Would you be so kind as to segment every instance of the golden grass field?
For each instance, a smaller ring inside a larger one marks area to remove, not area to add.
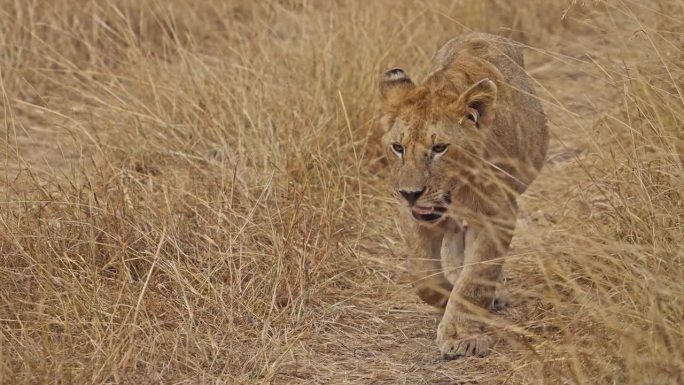
[[[1,181],[0,193],[0,384],[13,384],[675,384],[684,384],[684,3],[680,0],[395,1],[237,0],[0,0]],[[419,79],[427,73],[433,51],[452,35],[469,31],[498,33],[526,44],[526,64],[549,119],[551,142],[545,170],[521,199],[520,217],[502,284],[513,300],[504,313],[492,315],[497,342],[489,357],[442,361],[434,339],[440,312],[420,302],[410,286],[410,260],[396,226],[387,166],[379,142],[377,81],[383,70],[399,64]]]

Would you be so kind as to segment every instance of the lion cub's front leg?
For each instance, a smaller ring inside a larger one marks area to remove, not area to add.
[[[452,359],[464,356],[484,356],[488,354],[493,340],[483,332],[484,323],[483,319],[487,314],[495,294],[496,286],[500,276],[504,258],[508,249],[512,236],[512,226],[508,225],[474,224],[467,229],[465,241],[465,261],[463,269],[450,295],[445,312],[437,331],[437,342],[441,349],[441,356],[446,359]]]
[[[429,229],[412,222],[407,221],[402,227],[409,249],[411,253],[410,257],[412,261],[411,268],[416,292],[421,299],[430,305],[442,308],[446,306],[448,300],[453,286],[446,278],[440,263],[440,248],[442,244],[443,232],[438,229]]]

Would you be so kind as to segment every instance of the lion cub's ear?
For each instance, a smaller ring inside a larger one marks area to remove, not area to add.
[[[390,108],[399,104],[403,97],[411,90],[415,87],[415,86],[409,76],[405,73],[403,69],[397,67],[386,71],[382,76],[379,85],[380,92],[385,106]]]
[[[495,83],[488,79],[483,79],[473,85],[460,95],[456,103],[457,110],[462,112],[461,123],[465,120],[471,120],[477,128],[489,126],[493,122],[494,116],[494,112],[497,96],[497,87]]]

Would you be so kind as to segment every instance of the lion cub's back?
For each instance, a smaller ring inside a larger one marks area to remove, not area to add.
[[[548,146],[548,132],[545,116],[540,102],[536,95],[533,83],[524,69],[523,49],[520,44],[501,36],[482,33],[473,33],[465,35],[458,36],[451,39],[438,49],[434,56],[433,60],[437,70],[449,66],[458,56],[475,56],[492,64],[501,74],[510,91],[507,96],[511,100],[500,100],[503,107],[509,109],[508,120],[503,116],[495,122],[497,134],[500,140],[509,144],[510,156],[516,158],[533,167],[535,171],[530,173],[524,172],[518,176],[528,184],[535,178],[536,172],[543,166]],[[518,130],[512,130],[515,126]]]
[[[464,35],[460,35],[452,38],[445,43],[438,49],[433,58],[433,62],[438,69],[446,67],[460,54],[465,53],[482,58],[490,62],[501,70],[516,67],[524,67],[523,50],[516,42],[501,36],[483,33],[471,33]],[[504,77],[508,78],[507,73],[502,72]],[[509,75],[515,76],[514,72]],[[511,59],[515,64],[511,63]]]

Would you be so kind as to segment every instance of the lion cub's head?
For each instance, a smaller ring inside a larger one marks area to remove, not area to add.
[[[383,140],[389,158],[394,170],[394,186],[398,197],[416,220],[425,225],[435,224],[445,217],[456,190],[468,183],[469,176],[475,175],[483,162],[487,133],[493,121],[498,87],[489,79],[470,81],[461,73],[442,70],[432,75],[421,85],[416,86],[402,69],[395,68],[385,72],[379,84],[385,113],[382,122],[385,133]]]

